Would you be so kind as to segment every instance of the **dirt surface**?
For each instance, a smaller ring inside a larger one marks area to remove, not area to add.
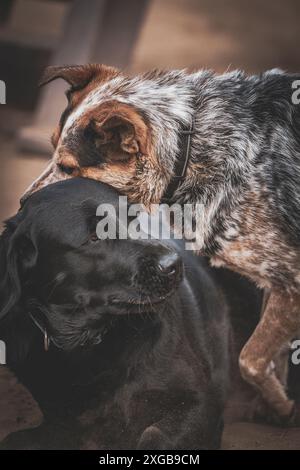
[[[37,404],[23,385],[21,385],[7,367],[1,366],[0,369],[0,441],[4,439],[7,435],[13,432],[38,426],[42,421],[42,414]],[[300,449],[300,428],[294,428],[288,429],[251,423],[239,422],[226,424],[224,431],[222,445],[222,450],[289,450]]]
[[[227,450],[300,450],[300,428],[295,428],[287,429],[278,427],[249,423],[238,422],[236,423],[226,425],[225,428],[222,443],[222,449]]]
[[[42,422],[43,416],[37,404],[28,391],[23,385],[18,382],[16,378],[8,368],[0,365],[0,442],[9,434],[20,430],[37,426]]]

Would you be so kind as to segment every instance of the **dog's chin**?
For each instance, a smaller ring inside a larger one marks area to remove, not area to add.
[[[175,288],[162,295],[147,295],[112,298],[108,304],[108,310],[102,319],[99,318],[99,322],[89,326],[80,324],[74,320],[66,322],[62,321],[58,315],[54,319],[53,311],[51,321],[47,313],[43,318],[44,321],[40,323],[44,326],[50,339],[50,343],[57,348],[64,351],[83,350],[89,349],[101,344],[107,332],[114,324],[114,317],[125,315],[132,315],[150,320],[155,318],[160,313],[164,312],[174,296]]]
[[[50,342],[57,348],[66,352],[80,349],[82,350],[91,348],[100,344],[103,340],[103,338],[106,332],[104,328],[100,330],[84,329],[80,332],[77,331],[73,333],[69,332],[68,334],[61,332],[56,331],[49,334],[50,338]]]
[[[113,314],[118,315],[126,314],[139,315],[157,313],[165,309],[175,291],[174,288],[166,294],[159,296],[153,296],[149,295],[138,298],[139,297],[130,297],[126,299],[119,298],[111,299],[110,305],[113,309]]]

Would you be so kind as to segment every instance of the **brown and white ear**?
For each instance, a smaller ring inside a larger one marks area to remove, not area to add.
[[[132,155],[143,154],[147,153],[147,147],[149,131],[146,124],[136,109],[130,106],[122,103],[107,103],[107,111],[106,116],[93,121],[93,125],[96,136],[95,143],[99,150],[110,160],[115,161],[127,159]]]
[[[116,152],[119,150],[124,152],[128,154],[134,154],[138,153],[140,149],[139,144],[137,139],[136,130],[134,124],[128,119],[118,115],[112,115],[107,118],[104,122],[100,123],[95,122],[95,129],[98,135],[96,142],[97,146],[100,147],[103,145],[111,145],[114,152]]]
[[[104,81],[109,79],[120,74],[118,70],[112,67],[107,66],[100,64],[88,64],[86,65],[78,65],[56,66],[51,66],[47,67],[39,83],[39,86],[43,86],[47,84],[56,79],[60,78],[64,80],[71,85],[72,88],[80,89],[85,87],[89,83],[93,80],[97,78],[97,81]]]

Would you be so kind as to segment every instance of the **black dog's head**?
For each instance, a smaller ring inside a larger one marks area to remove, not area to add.
[[[78,178],[55,184],[47,187],[31,196],[17,215],[8,221],[0,241],[0,257],[1,261],[0,274],[1,289],[0,298],[0,320],[4,320],[12,314],[26,316],[43,330],[47,331],[54,344],[63,350],[72,349],[81,345],[95,344],[99,342],[103,333],[112,323],[117,315],[130,314],[140,315],[163,311],[165,301],[178,285],[181,279],[182,267],[180,258],[173,250],[157,241],[145,241],[128,239],[102,240],[97,237],[95,229],[100,220],[96,215],[96,210],[100,203],[110,204],[118,209],[118,194],[106,185],[91,180]]]

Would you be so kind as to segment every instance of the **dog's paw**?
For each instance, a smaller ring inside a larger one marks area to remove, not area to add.
[[[286,416],[281,416],[272,409],[263,399],[260,395],[257,395],[248,406],[245,416],[245,420],[250,422],[254,422],[262,424],[267,424],[275,426],[290,427],[295,427],[300,426],[300,409],[299,405],[294,405],[291,414]]]
[[[172,443],[164,433],[156,426],[152,425],[145,429],[145,430],[142,434],[137,446],[137,449],[142,450],[169,450],[173,449]]]
[[[280,425],[280,419],[278,415],[273,411],[263,399],[260,395],[256,395],[249,404],[246,411],[245,416],[246,421],[264,424],[276,425]]]
[[[288,417],[287,422],[287,426],[292,427],[300,427],[300,405],[299,403],[295,403],[292,410],[291,415]]]

